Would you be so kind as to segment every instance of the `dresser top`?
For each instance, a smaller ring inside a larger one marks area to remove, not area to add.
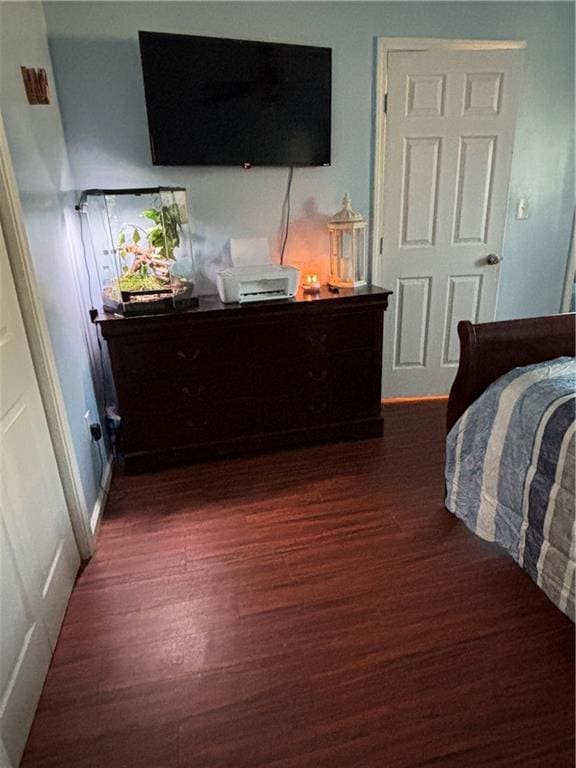
[[[339,289],[337,293],[322,285],[319,295],[304,294],[301,289],[294,299],[271,300],[241,304],[235,303],[223,304],[217,295],[200,296],[198,306],[192,310],[155,315],[129,316],[105,313],[99,314],[95,322],[101,325],[104,336],[135,332],[154,327],[186,324],[199,320],[240,318],[244,317],[259,318],[292,312],[303,313],[331,312],[363,306],[380,306],[382,310],[386,309],[392,291],[373,285],[352,289]]]

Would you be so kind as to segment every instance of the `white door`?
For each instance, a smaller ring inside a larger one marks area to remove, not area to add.
[[[479,322],[494,320],[499,281],[501,252],[507,209],[508,190],[521,71],[522,50],[502,51],[453,51],[389,52],[387,64],[388,69],[385,159],[381,216],[382,284],[394,290],[393,311],[386,324],[383,389],[385,397],[447,394],[458,366],[459,348],[456,326],[461,319]]]
[[[68,600],[80,562],[66,506],[9,264],[4,239],[0,228],[0,754],[15,767],[20,761]]]

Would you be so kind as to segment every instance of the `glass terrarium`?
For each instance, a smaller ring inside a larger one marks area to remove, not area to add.
[[[118,190],[88,190],[82,193],[79,210],[86,215],[102,294],[103,309],[108,312],[136,315],[168,312],[189,309],[197,305],[195,293],[195,271],[188,220],[185,188],[158,187],[154,188]]]

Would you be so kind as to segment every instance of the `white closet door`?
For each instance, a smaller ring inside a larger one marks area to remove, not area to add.
[[[507,210],[508,191],[521,72],[522,51],[438,51],[422,52],[392,52],[388,54],[388,87],[382,221],[382,283],[394,290],[394,312],[385,325],[384,390],[385,397],[448,393],[458,363],[459,349],[456,327],[459,320],[489,321],[494,318],[500,274],[500,261]]]
[[[0,754],[15,767],[19,763],[80,561],[67,510],[40,395],[15,290],[3,236],[0,229]]]

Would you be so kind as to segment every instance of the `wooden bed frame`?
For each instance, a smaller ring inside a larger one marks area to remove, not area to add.
[[[576,314],[558,315],[479,324],[463,321],[458,324],[461,351],[458,371],[450,392],[447,413],[447,432],[468,407],[493,381],[516,367],[549,360],[561,356],[575,356],[575,342]]]

